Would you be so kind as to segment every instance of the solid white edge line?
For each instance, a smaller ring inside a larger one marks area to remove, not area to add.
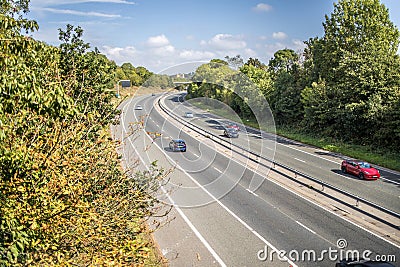
[[[280,251],[262,236],[255,230],[252,228],[238,216],[227,207],[219,200],[208,191],[195,179],[178,164],[177,167],[178,168],[189,177],[192,181],[194,183],[200,188],[208,195],[226,211],[234,218],[240,223],[257,237],[263,242],[275,251],[278,252]],[[168,158],[171,160],[173,159],[168,155],[155,143],[154,143],[159,150]],[[284,257],[285,260],[290,263],[292,267],[297,267],[297,265],[289,259],[286,257]],[[151,139],[147,134],[146,132],[145,132],[147,136]],[[234,159],[235,162],[241,164],[235,160]],[[205,143],[206,145],[210,147],[210,146]],[[221,152],[220,154],[224,156]],[[247,166],[242,165],[242,166],[246,167]]]
[[[161,188],[164,193],[170,201],[179,214],[189,227],[195,234],[214,258],[222,267],[226,267],[227,266],[212,247],[211,246],[205,239],[197,229],[179,207],[175,205],[174,201],[162,185],[160,185]],[[147,170],[149,171],[148,167],[141,157],[136,149],[131,142],[131,145],[137,155]],[[130,143],[131,141],[129,137]]]
[[[256,170],[250,168],[251,171],[259,175],[265,179],[290,192],[308,202],[332,214],[339,218],[344,220],[353,225],[363,230],[396,247],[400,248],[400,245],[398,245],[371,231],[351,221],[344,217],[340,216],[332,211],[318,204],[291,190],[287,188],[275,181],[267,178],[263,175],[265,174],[261,174]],[[233,158],[229,158],[232,160],[246,168],[247,168],[243,163],[236,160]],[[219,152],[222,155],[226,157],[223,153]],[[204,144],[208,146],[208,144],[204,143]],[[181,170],[185,172],[182,168]]]
[[[214,258],[222,267],[226,267],[227,266],[212,247],[210,245],[201,234],[179,207],[175,205],[173,200],[162,185],[161,184],[161,188],[173,205],[174,207],[189,227],[195,234],[211,254]],[[131,138],[128,138],[129,141],[133,149],[147,170],[149,171],[149,169],[145,162],[136,149],[133,144]],[[145,130],[143,128],[143,131],[147,137],[151,139],[151,137],[147,134]],[[122,124],[122,129],[126,131],[124,124]],[[134,114],[135,119],[137,119],[136,114]]]

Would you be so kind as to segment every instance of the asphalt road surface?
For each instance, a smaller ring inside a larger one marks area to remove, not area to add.
[[[137,154],[144,166],[148,166],[156,159],[158,164],[166,169],[176,166],[160,192],[160,199],[166,203],[177,205],[175,213],[182,218],[161,239],[177,237],[186,231],[185,238],[190,238],[192,246],[196,246],[201,253],[195,262],[188,258],[185,263],[185,247],[180,248],[181,261],[170,260],[172,266],[325,266],[333,266],[339,258],[358,255],[373,258],[379,256],[387,258],[391,261],[400,260],[399,246],[388,241],[334,214],[294,193],[266,179],[263,173],[255,173],[237,160],[223,153],[219,153],[212,143],[185,131],[185,129],[169,121],[156,110],[153,105],[158,96],[143,96],[125,102],[122,106],[123,113],[120,126],[115,129],[116,138],[124,139],[123,156],[127,163]],[[399,211],[398,198],[398,178],[395,173],[388,175],[382,171],[384,177],[390,181],[362,181],[339,173],[340,159],[324,152],[319,154],[305,146],[282,139],[277,139],[274,155],[276,160],[308,174],[362,196],[395,211]],[[170,108],[180,112],[193,111],[195,116],[190,120],[211,131],[221,132],[209,116],[183,104],[174,96],[169,96],[165,102]],[[145,131],[152,133],[162,133],[161,137],[153,140],[142,131],[135,137],[128,134],[129,124],[139,120],[140,116],[145,116]],[[234,140],[256,149],[259,139],[253,138],[257,133],[247,133],[243,127],[239,138]],[[173,152],[167,147],[171,138],[183,138],[187,143],[187,152]],[[263,181],[256,191],[248,190],[252,181]],[[134,110],[137,104],[143,105],[143,110]],[[194,249],[189,244],[186,249]]]

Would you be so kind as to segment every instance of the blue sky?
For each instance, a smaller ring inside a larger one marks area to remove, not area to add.
[[[125,62],[129,62],[136,66],[143,66],[155,73],[185,62],[208,61],[213,58],[222,58],[239,54],[246,60],[250,57],[257,58],[266,64],[278,49],[288,48],[298,51],[304,47],[303,41],[315,36],[322,37],[324,33],[322,24],[325,20],[325,15],[332,14],[334,0],[184,0],[31,0],[29,17],[39,22],[39,31],[33,34],[34,38],[58,46],[58,28],[64,29],[67,23],[84,28],[84,40],[120,65]],[[400,0],[381,0],[389,9],[390,18],[399,29],[400,23]]]

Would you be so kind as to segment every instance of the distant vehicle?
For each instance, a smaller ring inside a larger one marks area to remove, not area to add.
[[[348,160],[344,160],[341,164],[341,169],[343,173],[349,173],[357,176],[361,179],[375,180],[380,178],[380,174],[378,170],[372,167],[369,163],[360,161]]]
[[[193,118],[194,117],[192,112],[186,112],[185,115],[186,118]]]
[[[135,110],[143,110],[143,107],[141,105],[137,105],[135,108]]]
[[[227,128],[232,128],[238,131],[240,131],[240,127],[235,123],[231,122],[227,124]]]
[[[155,96],[155,93],[152,93],[152,96]]]
[[[388,262],[384,261],[380,261],[364,260],[344,259],[346,260],[342,260],[334,265],[336,266],[334,267],[345,267],[349,266],[356,267],[395,267],[395,266]]]
[[[238,131],[234,128],[225,128],[224,133],[224,135],[228,137],[229,138],[238,138],[239,136],[239,135]]]
[[[173,151],[177,151],[186,152],[186,144],[184,140],[180,139],[173,139],[169,144],[169,148]]]

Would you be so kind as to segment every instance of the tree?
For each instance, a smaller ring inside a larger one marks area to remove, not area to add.
[[[233,57],[225,56],[225,58],[229,66],[236,70],[240,68],[244,63],[244,62],[240,55],[237,55]]]
[[[263,69],[252,65],[245,64],[240,68],[240,72],[241,72],[247,76],[259,89],[267,100],[268,101],[269,101],[273,90],[273,82],[270,73]]]
[[[140,239],[143,229],[139,227],[142,220],[151,215],[151,208],[157,201],[148,194],[158,187],[163,171],[153,167],[149,172],[129,174],[122,172],[114,143],[109,136],[109,123],[117,113],[111,104],[115,64],[97,51],[87,51],[88,45],[81,38],[83,29],[67,26],[67,31],[59,31],[63,42],[61,47],[53,47],[23,35],[27,31],[37,29],[37,24],[21,17],[19,12],[28,12],[28,1],[10,1],[1,1],[0,28],[0,83],[0,200],[0,266],[7,266],[126,265],[143,266],[147,247]]]
[[[274,53],[274,57],[270,60],[268,65],[273,72],[277,73],[281,71],[285,71],[288,72],[294,70],[299,64],[299,57],[293,50],[289,49],[284,49],[282,50],[278,50],[278,51]]]
[[[250,57],[246,63],[243,65],[253,66],[260,69],[266,70],[267,68],[267,66],[258,59],[256,58],[252,58]]]
[[[298,125],[303,116],[303,108],[300,100],[301,96],[301,92],[304,87],[303,80],[303,74],[298,54],[294,51],[290,49],[283,49],[274,53],[274,57],[270,61],[268,65],[273,77],[273,90],[271,90],[271,94],[269,99],[276,123],[283,125]]]
[[[320,119],[329,117],[329,121],[321,121],[321,124],[335,132],[337,137],[356,139],[371,142],[376,136],[372,128],[367,126],[379,123],[380,115],[397,101],[400,81],[400,61],[397,53],[399,45],[399,31],[389,19],[389,14],[387,8],[377,0],[340,0],[334,6],[334,10],[330,17],[326,15],[324,26],[325,34],[323,38],[310,40],[308,44],[308,49],[312,54],[311,62],[313,78],[322,80],[326,87],[325,94],[321,100],[334,102],[327,105],[333,108],[314,111],[320,113],[326,113],[326,116],[319,116]],[[315,106],[303,99],[306,109],[315,109]],[[374,141],[382,142],[381,137]],[[338,132],[334,128],[339,128],[342,130]],[[306,118],[309,121],[317,118]],[[309,91],[308,96],[313,93]]]

